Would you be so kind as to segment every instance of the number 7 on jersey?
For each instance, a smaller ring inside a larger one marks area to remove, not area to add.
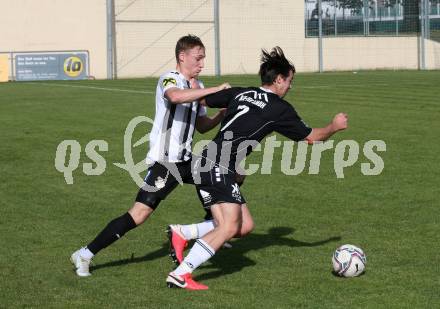
[[[244,114],[248,112],[250,108],[248,106],[244,105],[239,105],[237,108],[239,111],[230,121],[225,124],[223,128],[221,128],[221,132],[225,130],[228,127],[239,117]]]

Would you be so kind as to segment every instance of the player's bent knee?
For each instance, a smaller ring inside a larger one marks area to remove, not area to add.
[[[246,204],[245,204],[243,205],[242,206],[242,223],[240,231],[235,237],[243,237],[252,232],[254,228],[254,222],[249,210]]]
[[[251,222],[243,225],[239,233],[236,237],[243,237],[249,234],[253,231],[254,227],[254,223],[252,222]]]
[[[248,221],[242,225],[242,230],[244,234],[245,235],[246,235],[252,232],[255,226],[254,222],[252,221],[254,220],[250,220]]]
[[[240,233],[240,225],[238,224],[226,224],[223,228],[223,233],[224,235],[228,240],[232,238],[239,233]]]
[[[162,198],[158,196],[153,192],[149,192],[141,188],[141,190],[140,188],[136,197],[136,203],[139,203],[150,208],[154,210],[158,207],[162,199]]]
[[[133,206],[128,212],[132,217],[137,226],[138,225],[139,225],[146,221],[146,220],[151,214],[154,210],[154,209],[147,205],[139,202],[136,202]]]

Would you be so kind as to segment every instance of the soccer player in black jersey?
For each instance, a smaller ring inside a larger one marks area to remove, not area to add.
[[[181,264],[172,272],[168,276],[166,280],[169,287],[190,288],[184,279],[199,266],[213,256],[223,244],[237,234],[241,225],[241,205],[243,201],[238,185],[235,181],[235,167],[247,155],[252,152],[252,148],[266,136],[273,132],[277,132],[295,141],[305,140],[310,143],[326,140],[335,133],[347,128],[347,115],[343,113],[337,114],[327,126],[320,128],[310,128],[302,120],[292,105],[282,99],[290,89],[295,72],[294,65],[286,59],[281,48],[276,47],[269,53],[263,49],[259,73],[262,83],[262,87],[230,88],[205,97],[205,104],[211,107],[228,108],[220,130],[198,159],[193,158],[193,166],[195,179],[200,200],[205,208],[210,208],[217,224],[213,230],[197,240]],[[208,289],[205,285],[199,284],[197,289]]]

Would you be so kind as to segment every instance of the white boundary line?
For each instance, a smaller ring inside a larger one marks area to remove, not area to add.
[[[155,92],[150,91],[132,90],[128,89],[110,88],[92,86],[78,85],[71,85],[55,83],[35,82],[29,82],[28,84],[36,85],[55,86],[61,87],[80,88],[98,90],[118,92],[138,93],[143,94],[155,94]],[[338,85],[328,85],[306,86],[298,86],[297,89],[317,89],[321,88],[344,87],[355,87],[358,85],[348,85],[340,84]],[[386,83],[381,83],[379,84],[369,84],[369,86],[390,86]]]
[[[333,86],[322,85],[320,86],[298,86],[299,89],[308,89],[323,88],[330,88]]]
[[[119,92],[139,93],[146,94],[154,94],[154,92],[148,91],[132,90],[124,89],[112,88],[98,87],[92,86],[76,85],[72,85],[53,83],[35,82],[31,82],[27,84],[31,84],[34,85],[55,86],[61,87],[80,88],[108,91]]]
[[[330,88],[334,87],[339,88],[345,87],[343,88],[350,87],[365,87],[365,85],[357,84],[338,84],[334,85],[326,85],[308,86],[298,86],[299,89],[305,89],[324,88]],[[367,87],[382,86],[387,87],[392,85],[388,83],[371,83],[367,85],[369,86]]]

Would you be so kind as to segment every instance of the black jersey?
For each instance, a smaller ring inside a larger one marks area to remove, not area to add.
[[[213,141],[217,146],[215,159],[216,163],[224,162],[225,158],[221,157],[222,149],[231,147],[229,163],[225,167],[233,167],[237,157],[243,157],[252,151],[251,141],[260,142],[264,137],[273,132],[277,132],[296,142],[302,140],[309,135],[312,129],[305,124],[295,110],[292,105],[275,94],[266,89],[257,87],[241,88],[236,87],[234,88],[226,89],[206,97],[206,104],[211,107],[222,108],[228,107],[224,120],[222,122],[220,130]]]

